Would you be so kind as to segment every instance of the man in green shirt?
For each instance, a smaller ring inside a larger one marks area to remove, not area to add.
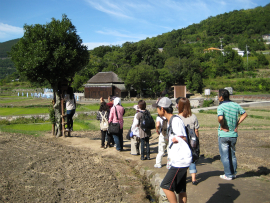
[[[229,100],[229,94],[228,90],[224,89],[219,89],[219,98],[220,104],[217,109],[218,118],[218,122],[220,123],[218,130],[218,134],[219,148],[221,158],[224,168],[224,175],[220,175],[220,178],[227,180],[231,180],[236,178],[237,160],[235,154],[235,147],[237,140],[238,134],[237,130],[239,125],[247,116],[247,114],[243,108],[238,104]],[[241,115],[239,119],[238,118],[239,113]]]

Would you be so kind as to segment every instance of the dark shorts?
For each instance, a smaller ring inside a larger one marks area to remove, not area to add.
[[[188,167],[182,168],[171,167],[164,178],[160,186],[161,188],[169,190],[174,192],[174,191],[178,194],[182,192],[186,192],[186,183],[187,171]]]

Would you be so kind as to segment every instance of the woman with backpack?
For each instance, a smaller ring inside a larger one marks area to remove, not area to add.
[[[118,133],[113,133],[109,132],[114,135],[113,136],[116,146],[116,150],[120,152],[121,151],[123,151],[123,125],[124,121],[123,120],[123,116],[125,112],[124,108],[121,105],[121,99],[118,97],[117,96],[114,100],[114,104],[110,111],[109,120],[109,125],[112,121],[112,123],[119,123],[119,128],[120,128]]]
[[[105,148],[105,139],[108,129],[108,124],[109,112],[110,110],[106,103],[107,102],[101,102],[100,106],[99,111],[97,114],[97,120],[100,120],[101,139],[101,148],[105,149],[107,148],[109,143],[111,142],[110,137],[108,137],[107,145]]]
[[[146,102],[144,100],[140,100],[138,103],[138,108],[139,106],[140,111],[137,113],[136,118],[138,122],[137,126],[139,127],[139,133],[141,144],[141,160],[146,160],[144,159],[150,160],[150,148],[149,139],[151,135],[151,129],[145,129],[141,128],[141,125],[144,113],[148,113],[150,114],[146,109]],[[146,153],[145,155],[144,149],[146,145]],[[146,154],[146,158],[145,156]]]
[[[197,117],[191,112],[190,101],[186,98],[181,98],[177,101],[176,101],[178,105],[177,104],[179,114],[178,114],[180,118],[181,118],[185,125],[186,127],[189,123],[191,129],[194,129],[196,135],[199,139],[199,133],[198,128],[199,130],[199,125]],[[196,175],[197,171],[195,162],[192,162],[189,168],[189,171],[191,175],[192,179],[192,183],[193,185],[197,185],[198,183],[196,179]]]

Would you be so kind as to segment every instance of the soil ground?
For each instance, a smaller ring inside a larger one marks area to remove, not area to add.
[[[90,147],[89,138],[73,138],[80,141],[81,147],[67,146],[61,139],[57,139],[51,136],[41,137],[37,138],[18,134],[7,134],[0,133],[0,155],[1,159],[0,164],[0,202],[98,202],[148,202],[140,177],[134,171],[131,162],[128,166],[116,156],[110,155],[103,157],[89,147],[83,145],[87,140]]]
[[[54,138],[49,132],[46,136],[37,138],[19,134],[0,133],[0,202],[140,202],[150,202],[145,191],[145,187],[142,183],[142,179],[134,169],[138,165],[147,170],[159,174],[162,179],[167,171],[165,166],[167,158],[163,157],[163,167],[159,169],[154,168],[158,142],[158,137],[155,133],[150,140],[151,148],[151,161],[141,161],[139,156],[130,156],[130,141],[124,140],[124,152],[118,152],[112,148],[100,149],[100,131],[88,131],[86,132],[73,132],[71,137]],[[197,165],[199,185],[192,186],[189,174],[187,180],[187,186],[188,202],[207,202],[211,203],[220,202],[270,202],[269,190],[270,186],[270,149],[270,138],[268,130],[258,130],[240,131],[237,144],[236,155],[238,159],[238,172],[236,180],[228,181],[220,179],[219,175],[223,174],[223,168],[219,158],[217,135],[217,131],[201,129],[200,133],[201,151],[202,156]]]

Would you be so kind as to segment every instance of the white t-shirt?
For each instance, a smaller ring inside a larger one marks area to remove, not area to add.
[[[192,160],[192,156],[191,151],[188,145],[180,136],[185,136],[186,138],[185,126],[182,120],[177,116],[178,117],[174,117],[172,121],[172,130],[169,131],[169,145],[170,147],[168,157],[169,157],[171,166],[176,167],[189,167],[190,164]],[[175,136],[178,141],[178,143],[177,143],[172,144],[172,139]],[[173,135],[172,133],[173,130]]]
[[[66,110],[72,110],[76,108],[75,105],[75,99],[73,94],[73,99],[70,99],[70,95],[68,94],[66,94],[64,98],[64,99],[66,102]]]

